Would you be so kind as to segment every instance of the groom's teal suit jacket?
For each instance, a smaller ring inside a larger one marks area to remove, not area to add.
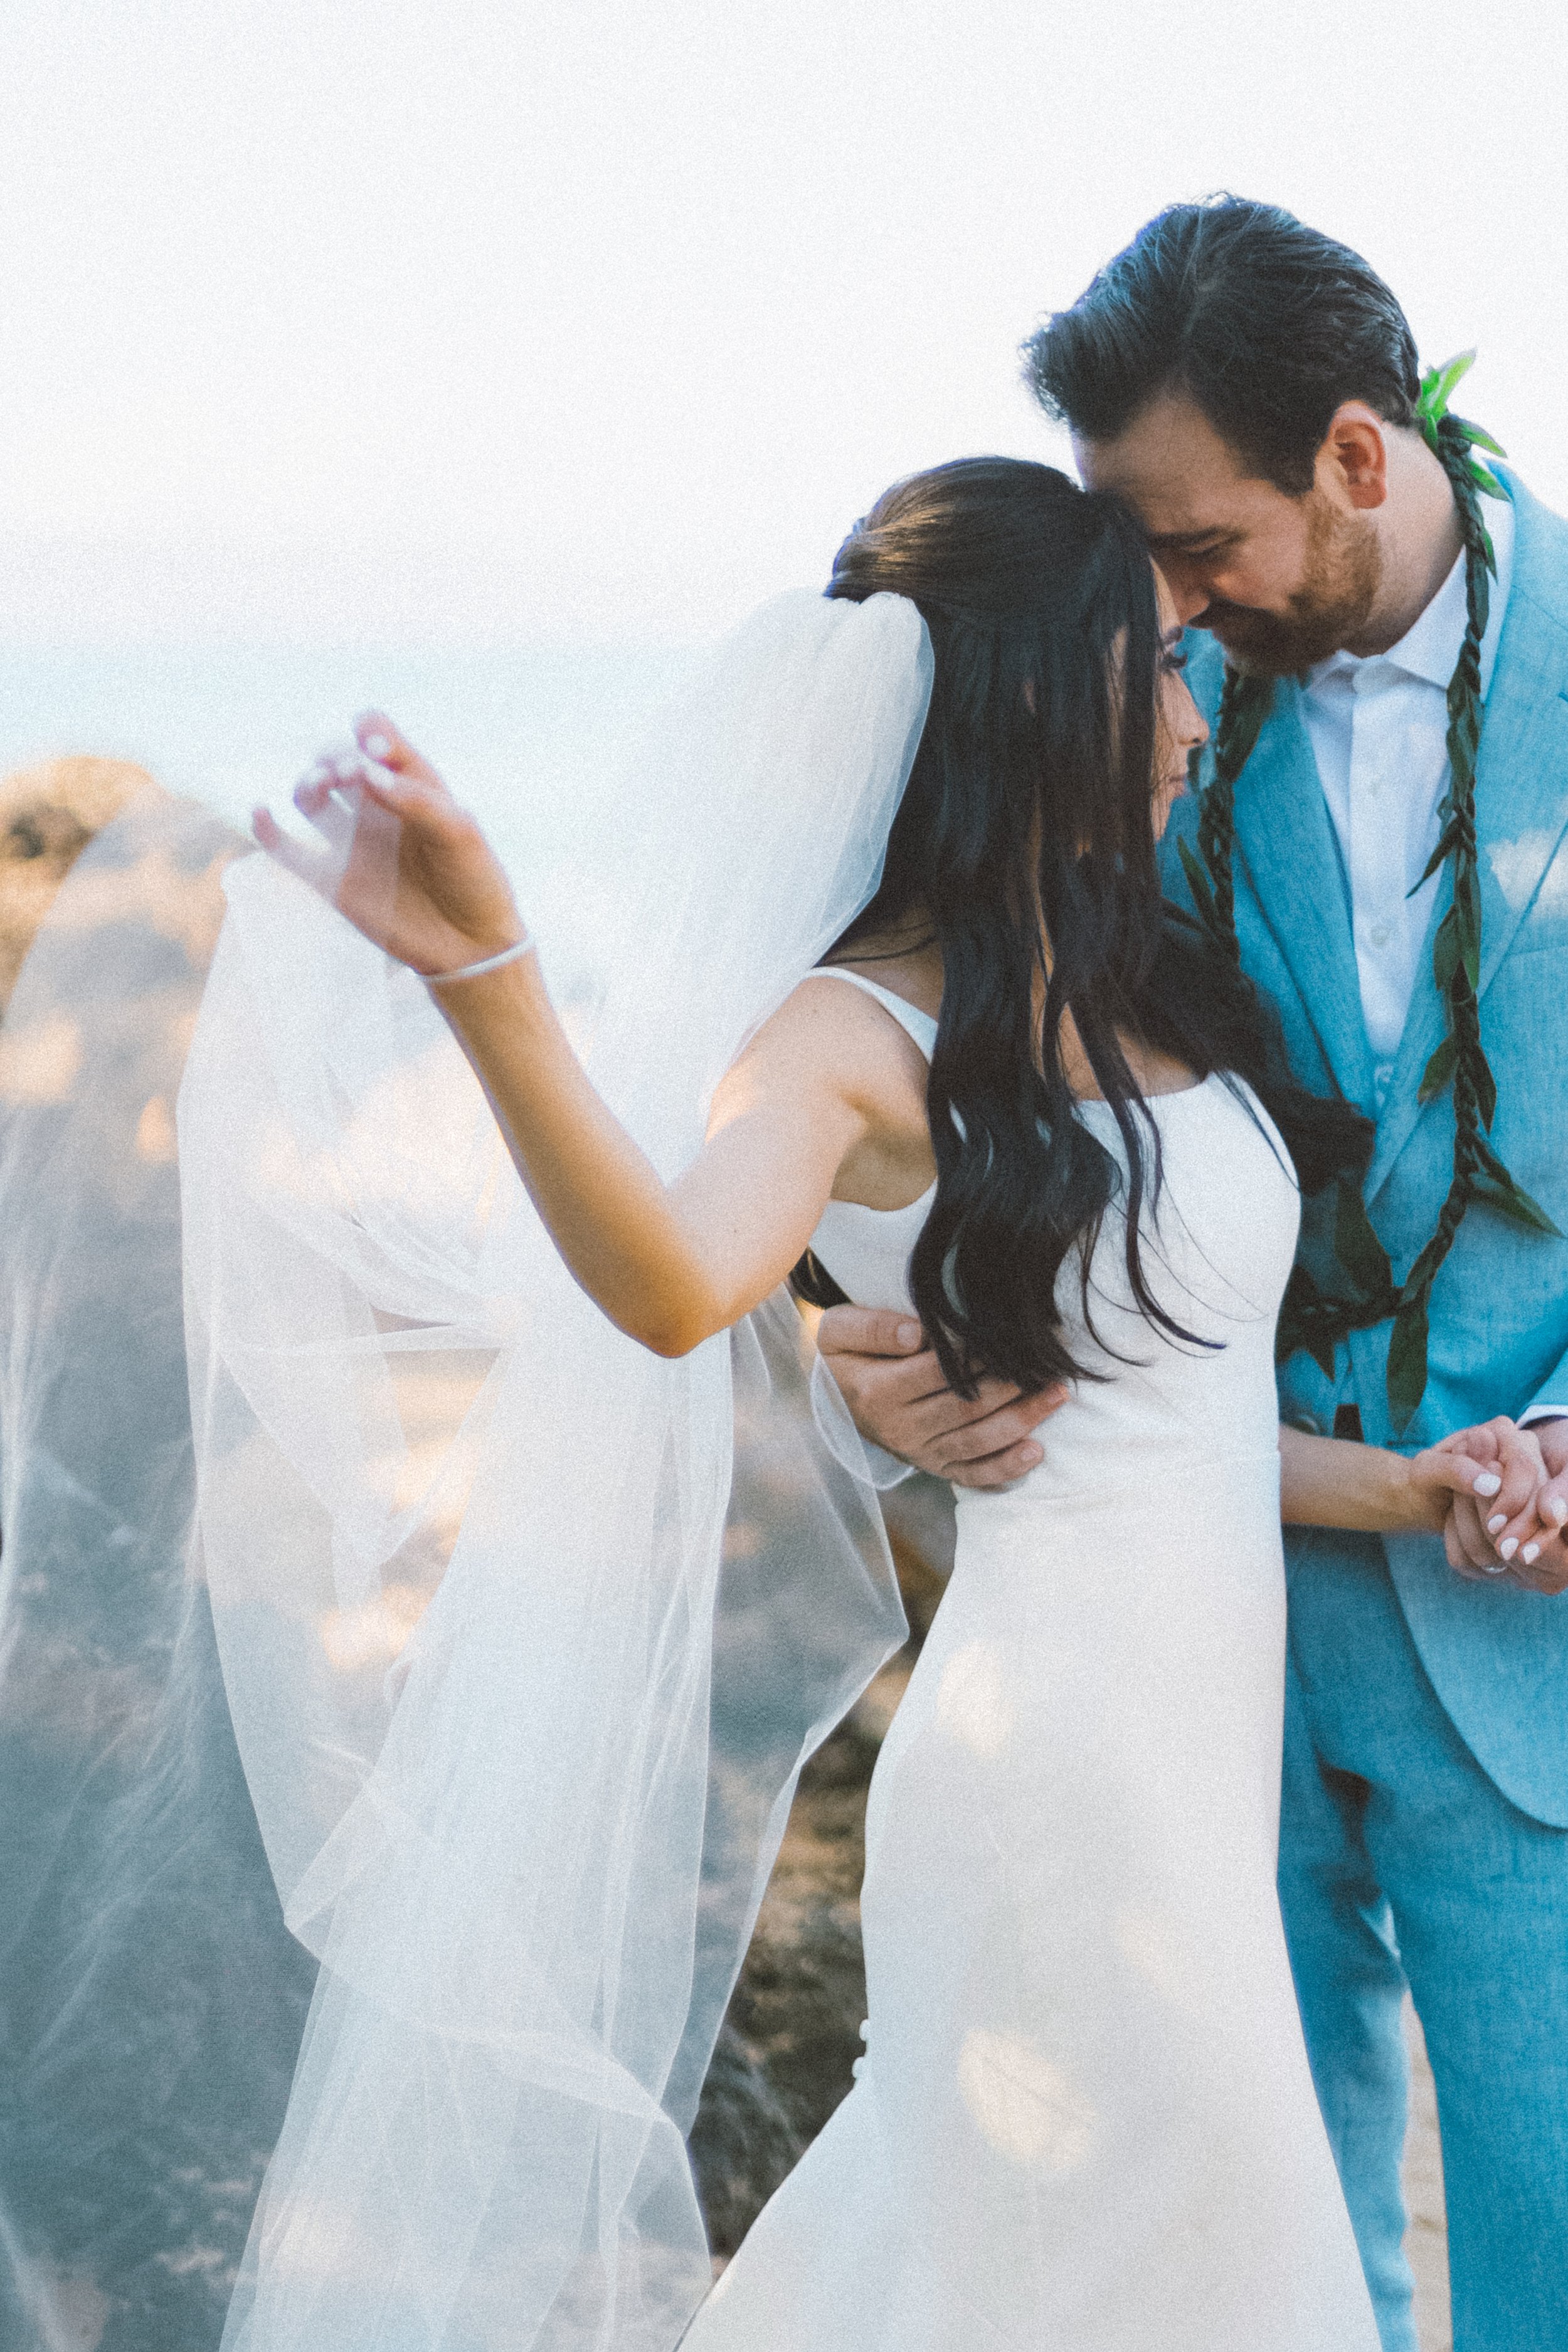
[[[1568,526],[1510,480],[1517,518],[1513,581],[1486,710],[1476,791],[1483,917],[1480,1018],[1499,1097],[1492,1142],[1515,1177],[1568,1234]],[[1245,967],[1279,1009],[1294,1069],[1317,1092],[1337,1088],[1378,1122],[1366,1192],[1371,1218],[1401,1278],[1433,1230],[1451,1177],[1454,1129],[1451,1090],[1424,1108],[1417,1099],[1421,1073],[1446,1030],[1427,945],[1381,1111],[1361,1006],[1347,883],[1293,680],[1286,680],[1236,792],[1237,924]],[[1384,1385],[1390,1325],[1352,1336],[1329,1380],[1304,1352],[1280,1370],[1281,1414],[1330,1433],[1339,1404],[1354,1402],[1367,1440],[1414,1451],[1462,1425],[1552,1401],[1568,1411],[1568,1243],[1528,1234],[1489,1210],[1472,1206],[1434,1288],[1426,1396],[1411,1427],[1394,1439]],[[1551,1599],[1457,1577],[1434,1538],[1393,1538],[1386,1544],[1394,1582],[1423,1663],[1457,1730],[1505,1796],[1539,1821],[1568,1826],[1568,1596]],[[1219,697],[1223,656],[1211,637],[1191,635],[1190,683],[1212,723]],[[1166,889],[1189,905],[1175,843],[1193,836],[1196,807],[1190,797],[1177,807],[1166,845]],[[1302,1254],[1321,1273],[1329,1263],[1327,1202],[1304,1203]],[[1449,900],[1445,877],[1432,917],[1433,929]]]

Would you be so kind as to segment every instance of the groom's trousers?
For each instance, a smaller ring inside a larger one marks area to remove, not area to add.
[[[1568,1832],[1540,1824],[1508,1802],[1473,1759],[1439,1703],[1413,1643],[1376,1538],[1290,1531],[1290,1631],[1279,1882],[1282,1909],[1313,2073],[1378,2315],[1384,2352],[1416,2352],[1400,2181],[1408,2074],[1399,2011],[1407,1983],[1422,2022],[1437,2089],[1447,2213],[1456,2352],[1568,2352]]]

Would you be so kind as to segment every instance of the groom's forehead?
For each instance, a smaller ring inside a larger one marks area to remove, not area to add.
[[[1097,442],[1075,436],[1073,447],[1080,476],[1089,488],[1114,490],[1138,512],[1156,553],[1237,527],[1254,505],[1268,499],[1269,486],[1249,476],[1236,452],[1190,399],[1167,394],[1148,404],[1116,439]]]

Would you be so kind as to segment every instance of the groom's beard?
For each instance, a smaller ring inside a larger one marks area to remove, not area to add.
[[[1381,583],[1382,558],[1378,536],[1367,521],[1340,513],[1320,493],[1312,492],[1303,582],[1283,614],[1219,602],[1212,603],[1193,625],[1214,633],[1237,667],[1245,672],[1276,676],[1305,672],[1362,633]]]

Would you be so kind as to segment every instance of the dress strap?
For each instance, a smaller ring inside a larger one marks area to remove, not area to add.
[[[808,976],[831,978],[852,984],[874,998],[906,1031],[929,1063],[932,1055],[938,1027],[936,1019],[888,989],[859,973],[841,966],[817,966]]]

